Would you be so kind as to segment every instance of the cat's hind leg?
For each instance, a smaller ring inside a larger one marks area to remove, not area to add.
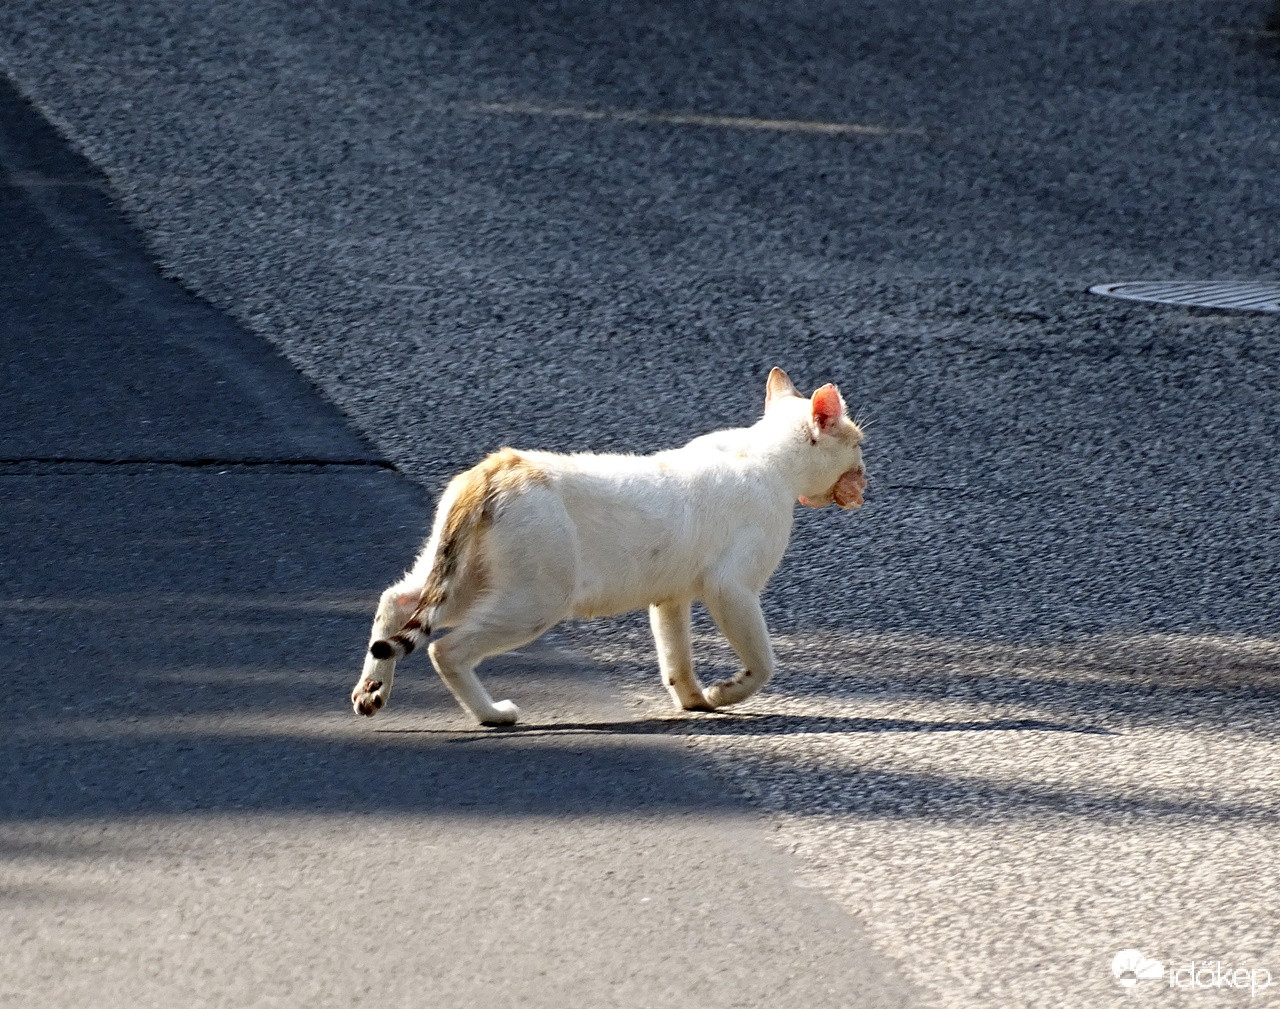
[[[512,700],[494,700],[476,675],[476,667],[485,658],[512,650],[537,638],[567,615],[567,593],[552,594],[553,603],[534,589],[521,592],[508,592],[487,597],[472,609],[455,628],[429,646],[428,653],[438,674],[462,707],[483,725],[511,725],[518,720],[520,712]]]
[[[677,707],[686,710],[711,710],[712,706],[705,697],[693,669],[690,600],[661,602],[651,605],[649,610],[651,627],[654,637],[662,679]]]
[[[506,652],[534,640],[569,614],[576,578],[577,546],[570,520],[559,497],[544,489],[534,488],[507,503],[485,535],[482,567],[484,587],[451,623],[452,631],[430,644],[428,653],[439,675],[463,708],[482,724],[507,725],[516,723],[520,712],[511,700],[494,701],[478,678],[475,669],[483,659]]]
[[[714,620],[745,667],[734,677],[706,688],[703,693],[710,705],[716,708],[740,702],[757,692],[771,677],[774,667],[774,658],[767,627],[757,593],[737,583],[721,583],[709,588],[702,599]]]
[[[397,633],[419,605],[423,584],[409,575],[401,581],[384,591],[380,597],[371,632],[370,644],[383,640]],[[371,717],[387,703],[396,667],[396,656],[394,651],[389,657],[378,659],[367,649],[362,672],[352,691],[351,698],[354,712]]]

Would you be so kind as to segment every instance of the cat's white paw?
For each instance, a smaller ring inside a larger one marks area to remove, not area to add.
[[[359,715],[371,717],[385,705],[389,692],[389,686],[379,679],[370,679],[362,677],[353,689],[351,697],[354,712]]]
[[[704,693],[707,703],[707,710],[714,710],[720,707],[735,702],[731,697],[731,689],[734,685],[732,681],[723,681],[704,688]]]
[[[493,710],[488,717],[481,720],[483,725],[514,725],[518,720],[520,711],[516,704],[510,700],[500,700],[493,703]]]
[[[742,671],[734,678],[719,682],[704,688],[704,695],[711,708],[716,709],[741,702],[756,691],[760,685],[759,678],[749,671]]]

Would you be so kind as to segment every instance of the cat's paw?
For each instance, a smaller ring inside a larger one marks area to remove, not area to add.
[[[385,705],[389,692],[389,688],[382,680],[362,678],[353,689],[351,697],[354,712],[359,715],[371,717]]]
[[[707,703],[707,710],[713,710],[733,702],[730,698],[733,681],[723,681],[704,688],[704,693]]]
[[[519,720],[520,711],[516,704],[510,700],[500,700],[493,703],[493,711],[486,717],[481,720],[482,724],[490,726],[513,725]]]
[[[705,688],[704,695],[710,706],[716,709],[729,705],[737,704],[753,694],[763,685],[764,679],[749,671],[745,670],[732,679],[722,681]]]
[[[681,709],[687,711],[692,711],[707,712],[715,710],[715,705],[709,700],[704,695],[696,699],[689,699],[676,702],[676,706]]]

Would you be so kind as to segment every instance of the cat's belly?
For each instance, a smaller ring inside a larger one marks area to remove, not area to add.
[[[572,608],[573,616],[583,619],[616,615],[644,609],[657,602],[673,599],[692,599],[700,595],[702,582],[698,572],[662,570],[652,566],[633,564],[630,568],[614,569],[609,577],[591,577],[592,572],[584,572],[575,592]]]
[[[572,617],[579,619],[591,619],[614,616],[648,607],[646,603],[638,605],[618,604],[611,601],[592,599],[576,604],[572,612]]]
[[[601,593],[588,591],[574,598],[572,614],[575,618],[584,619],[612,616],[644,609],[655,603],[673,599],[692,599],[698,596],[698,590],[691,586],[669,586],[667,591],[655,591],[652,587],[645,591]]]
[[[662,509],[652,506],[643,511],[615,502],[609,507],[596,507],[589,517],[575,520],[576,568],[571,611],[577,617],[598,617],[644,609],[656,602],[701,598],[709,578],[726,576],[758,593],[782,556],[790,528],[790,505],[778,516],[761,506],[751,510],[742,501],[705,508],[705,514],[681,501]]]

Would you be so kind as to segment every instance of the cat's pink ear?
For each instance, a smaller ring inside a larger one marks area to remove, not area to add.
[[[766,411],[774,401],[781,397],[790,396],[799,397],[800,394],[785,371],[775,366],[768,375],[765,405]]]
[[[838,420],[846,414],[845,405],[837,387],[833,384],[827,384],[815,391],[811,398],[811,407],[813,422],[818,431],[826,431]]]

